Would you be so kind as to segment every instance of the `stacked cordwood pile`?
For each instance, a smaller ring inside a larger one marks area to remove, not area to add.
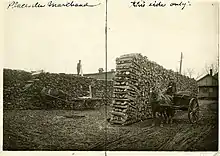
[[[157,85],[162,91],[167,86],[170,80],[177,82],[177,91],[184,91],[188,90],[194,93],[198,92],[197,91],[197,84],[195,80],[166,69],[156,63],[151,61],[146,57],[144,57],[140,54],[133,53],[135,54],[129,54],[123,55],[116,59],[116,74],[114,80],[113,93],[113,97],[111,117],[111,122],[125,125],[141,120],[151,117],[151,110],[149,102],[149,96],[150,90],[153,86]]]
[[[95,83],[95,87],[97,91],[94,98],[105,98],[106,89],[106,85],[105,81],[79,76],[71,74],[63,74],[47,73],[43,72],[38,74],[33,74],[29,72],[18,70],[4,69],[3,77],[4,81],[3,84],[4,88],[3,93],[3,103],[4,109],[46,109],[44,108],[53,109],[72,109],[72,99],[85,96],[89,96],[89,86],[93,80]],[[53,91],[53,92],[60,91],[66,95],[63,100],[59,100],[50,99],[45,102],[42,98],[40,93],[44,87]],[[107,97],[109,102],[112,95],[112,82],[107,82],[108,88]]]

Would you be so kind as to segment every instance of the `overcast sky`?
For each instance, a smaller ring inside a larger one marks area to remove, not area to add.
[[[195,70],[195,75],[203,72],[205,64],[217,63],[217,8],[210,3],[193,3],[182,10],[179,8],[135,8],[129,7],[129,0],[108,0],[108,7],[108,70],[115,68],[115,59],[123,54],[130,53],[139,53],[158,63],[166,68],[175,70],[179,67],[180,53],[183,52],[183,71],[190,67]],[[29,70],[36,70],[43,69],[50,72],[57,72],[76,73],[76,65],[79,59],[82,59],[83,69],[83,73],[92,73],[97,72],[100,67],[105,68],[105,5],[103,1],[91,0],[88,2],[93,3],[102,2],[100,6],[93,8],[74,8],[56,9],[52,8],[32,9],[23,9],[5,10],[5,40],[4,67],[9,68]]]

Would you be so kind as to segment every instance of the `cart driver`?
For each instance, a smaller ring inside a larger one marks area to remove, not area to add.
[[[176,86],[175,82],[171,81],[170,81],[168,85],[168,87],[166,91],[166,95],[172,102],[173,100],[173,98],[176,91]]]
[[[168,87],[166,91],[166,94],[172,96],[175,94],[176,90],[176,86],[175,82],[171,81],[170,81],[168,85]]]

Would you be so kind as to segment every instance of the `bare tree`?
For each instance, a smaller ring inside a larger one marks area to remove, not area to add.
[[[175,69],[176,70],[174,71],[179,73],[179,68],[177,66]]]
[[[188,76],[187,75],[187,71],[185,70],[183,70],[182,75]]]
[[[196,76],[195,77],[196,81],[197,80],[204,74],[202,74],[198,72]]]
[[[218,71],[218,64],[217,63],[214,63],[210,64],[206,64],[204,68],[205,72],[205,73],[209,74],[210,73],[210,69],[212,69],[213,74],[216,74]]]
[[[194,73],[194,69],[190,68],[187,68],[187,75],[191,78]]]

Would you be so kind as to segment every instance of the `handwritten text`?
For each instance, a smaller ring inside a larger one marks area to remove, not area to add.
[[[102,3],[94,4],[89,4],[88,2],[84,3],[78,3],[74,1],[72,1],[64,3],[58,3],[53,1],[49,1],[49,2],[45,4],[39,2],[31,3],[33,4],[27,3],[20,3],[17,1],[13,1],[9,3],[7,9],[22,8],[40,8],[49,7],[53,8],[68,7],[94,7],[99,5]]]
[[[159,0],[151,1],[139,0],[135,0],[130,2],[131,3],[131,7],[143,7],[141,8],[146,7],[155,7],[160,8],[161,6],[161,8],[169,6],[172,7],[180,7],[182,11],[186,6],[191,6],[191,4],[188,0],[188,2],[178,1],[180,2],[174,2],[166,3]]]

